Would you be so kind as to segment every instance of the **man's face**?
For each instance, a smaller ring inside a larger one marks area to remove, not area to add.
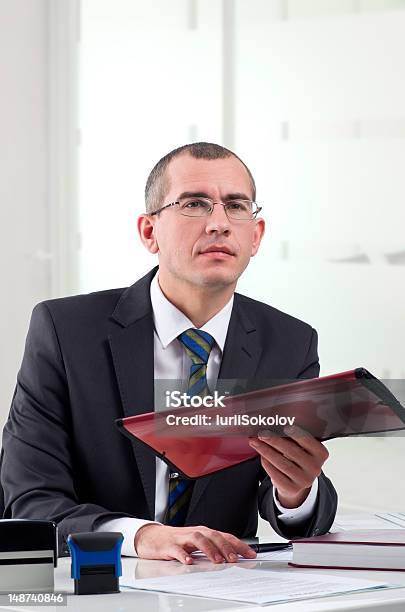
[[[251,257],[256,254],[264,231],[264,220],[229,220],[222,205],[216,204],[212,213],[204,217],[188,217],[180,214],[178,206],[166,209],[154,217],[154,232],[159,260],[160,274],[169,275],[172,281],[178,279],[202,287],[219,288],[234,284],[247,266]],[[204,194],[216,202],[225,202],[233,194],[242,194],[245,199],[252,200],[252,185],[248,174],[242,163],[234,157],[215,160],[196,159],[185,153],[174,160],[167,167],[168,191],[162,206],[175,201],[185,192],[200,195]]]

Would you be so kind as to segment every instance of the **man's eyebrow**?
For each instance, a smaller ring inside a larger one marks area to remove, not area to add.
[[[250,201],[251,199],[249,196],[243,193],[233,193],[226,195],[224,199],[227,200],[239,199],[248,200]]]
[[[177,199],[180,199],[194,197],[208,198],[211,199],[207,193],[203,192],[197,192],[185,191],[180,194]],[[235,193],[227,194],[223,199],[227,201],[228,200],[242,199],[250,201],[251,198],[247,195],[243,193],[239,193]]]
[[[180,194],[177,199],[187,198],[194,197],[198,197],[207,198],[211,197],[206,193],[202,192],[198,192],[186,191]]]

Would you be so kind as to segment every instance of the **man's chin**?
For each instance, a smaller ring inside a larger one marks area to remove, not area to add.
[[[207,269],[202,271],[197,276],[196,280],[198,285],[206,287],[217,288],[223,288],[236,283],[240,275],[237,272],[223,269]]]

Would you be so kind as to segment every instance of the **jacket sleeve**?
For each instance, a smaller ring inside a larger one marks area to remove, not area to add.
[[[23,518],[53,520],[58,524],[59,555],[68,555],[66,540],[69,533],[94,530],[96,521],[106,518],[116,518],[129,515],[110,512],[101,506],[90,503],[79,503],[75,491],[71,417],[68,384],[62,354],[51,315],[46,303],[42,302],[35,307],[32,313],[22,364],[17,376],[17,382],[8,419],[3,432],[3,458],[1,470],[1,482],[4,492],[4,518]]]
[[[259,488],[259,512],[261,517],[269,521],[273,529],[280,535],[288,539],[299,537],[309,537],[313,535],[320,535],[326,533],[332,525],[336,514],[337,506],[337,494],[331,482],[322,472],[319,477],[318,493],[315,508],[312,516],[304,522],[295,522],[291,525],[278,520],[278,511],[273,500],[273,487],[270,477],[262,470],[263,479]],[[297,378],[301,379],[318,377],[320,369],[317,346],[318,342],[317,332],[313,328],[307,353]]]
[[[315,535],[321,535],[328,532],[333,523],[335,517],[337,506],[337,494],[330,480],[322,472],[318,479],[318,492],[316,504],[313,515],[307,520],[303,522],[296,522],[289,524],[278,520],[278,511],[273,500],[273,487],[270,478],[266,475],[261,484],[259,490],[259,512],[261,517],[269,522],[274,531],[283,537],[289,539],[301,537],[309,537]]]

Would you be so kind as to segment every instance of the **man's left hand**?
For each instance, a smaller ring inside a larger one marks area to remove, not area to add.
[[[313,482],[320,474],[323,466],[329,455],[325,446],[306,431],[295,426],[285,428],[285,438],[270,431],[262,432],[256,437],[249,440],[250,445],[260,454],[262,466],[271,479],[273,485],[276,489],[278,499],[284,508],[295,508],[301,505],[308,496]]]

